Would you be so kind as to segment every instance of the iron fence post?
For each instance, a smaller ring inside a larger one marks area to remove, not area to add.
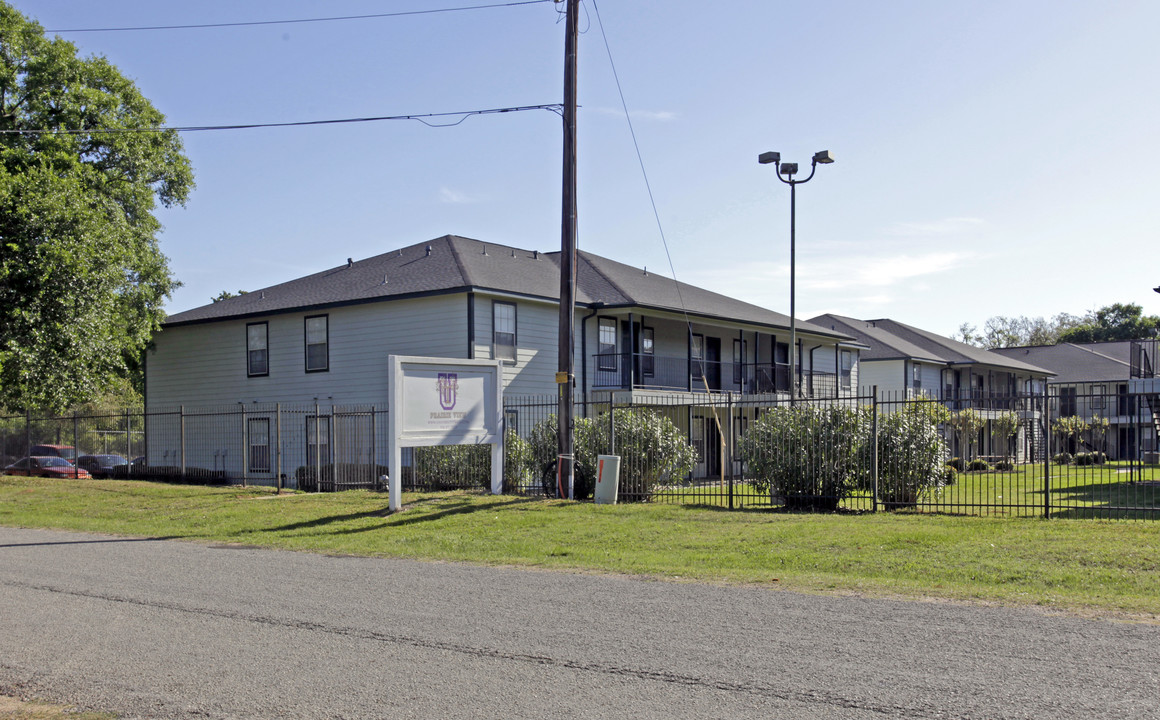
[[[241,421],[241,435],[242,441],[241,445],[242,465],[242,486],[247,488],[248,472],[250,464],[249,459],[248,430],[245,403],[239,401]]]
[[[186,419],[183,404],[179,408],[180,451],[180,473],[183,479],[186,472]]]
[[[315,465],[315,492],[321,492],[322,479],[321,474],[321,461],[320,450],[321,446],[320,441],[320,407],[317,398],[315,398],[314,417],[315,435],[314,439]]]
[[[277,403],[275,408],[276,412],[275,432],[276,436],[275,450],[276,454],[276,488],[278,493],[282,493],[283,487],[282,460],[281,403]]]
[[[871,404],[872,414],[872,454],[871,463],[872,485],[872,512],[878,512],[879,482],[879,443],[878,420],[878,385],[872,386],[872,400]]]
[[[380,490],[380,480],[381,476],[378,472],[377,459],[376,427],[377,423],[377,408],[372,404],[370,414],[370,471],[372,475],[372,480],[376,491]]]
[[[616,455],[615,417],[615,391],[609,391],[609,432],[610,442],[609,455]]]
[[[1051,400],[1048,387],[1044,382],[1042,401],[1043,410],[1044,446],[1044,518],[1049,520],[1051,507],[1050,498],[1052,449],[1051,438]]]
[[[728,395],[728,425],[727,460],[729,464],[728,481],[728,505],[729,509],[734,509],[734,457],[736,450],[734,440],[735,431],[734,426],[734,416],[733,418],[734,406],[733,395],[731,390]]]
[[[72,444],[74,456],[72,461],[73,463],[73,475],[75,480],[80,475],[76,463],[80,454],[78,450],[79,446],[78,439],[78,419],[76,410],[72,412],[73,440]]]

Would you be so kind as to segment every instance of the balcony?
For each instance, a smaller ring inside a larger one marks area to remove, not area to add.
[[[595,355],[591,358],[590,373],[590,387],[594,390],[618,390],[641,389],[704,392],[730,392],[748,394],[789,393],[790,374],[788,365],[754,364],[707,360],[690,360],[684,357],[670,357],[647,354],[616,353]],[[839,393],[838,376],[832,373],[806,371],[801,376],[801,396],[813,398],[837,397]]]
[[[1160,340],[1156,339],[1148,339],[1144,340],[1132,340],[1130,348],[1130,378],[1148,379],[1156,377],[1155,367],[1158,347]]]

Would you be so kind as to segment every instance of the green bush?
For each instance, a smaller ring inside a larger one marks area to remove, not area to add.
[[[614,414],[617,453],[621,458],[618,500],[624,502],[649,500],[657,487],[688,475],[696,465],[697,454],[682,431],[668,419],[652,411],[637,409],[617,409]],[[595,488],[598,456],[610,448],[608,412],[594,418],[577,418],[574,422],[574,476],[573,495],[575,499],[591,499]],[[557,418],[553,415],[534,427],[530,435],[532,465],[541,472],[557,460]]]
[[[784,406],[771,409],[754,423],[740,441],[739,451],[752,476],[752,482],[759,492],[781,497],[789,508],[814,509],[836,509],[839,502],[850,494],[860,482],[864,482],[869,464],[863,455],[870,422],[863,422],[868,412],[845,407]]]
[[[951,464],[947,464],[944,466],[943,479],[943,485],[953,485],[957,480],[958,471]]]
[[[977,459],[970,461],[967,465],[967,471],[987,471],[991,470],[991,466],[985,461],[981,459]]]
[[[1002,460],[995,463],[993,467],[995,471],[1005,472],[1009,472],[1014,470],[1014,463],[1006,460]]]
[[[505,494],[519,492],[527,483],[535,480],[537,476],[534,461],[534,454],[531,444],[522,438],[513,430],[508,429],[505,434],[504,453],[503,491]],[[490,477],[487,482],[490,483]]]
[[[879,498],[888,506],[902,507],[915,505],[921,493],[944,484],[947,466],[944,462],[947,451],[944,441],[927,413],[921,413],[907,410],[880,415],[878,422],[878,450]]]
[[[623,502],[647,501],[658,488],[683,479],[692,472],[698,461],[696,449],[689,443],[685,434],[669,419],[652,411],[620,409],[614,412],[615,452],[621,458],[618,501]],[[595,424],[604,433],[600,436],[607,441],[608,413],[602,413]]]
[[[1072,463],[1073,456],[1067,452],[1062,452],[1052,456],[1052,462],[1058,465],[1066,465]]]
[[[965,465],[963,459],[960,457],[953,457],[948,461],[947,465],[952,468],[958,472],[963,472],[965,469]]]

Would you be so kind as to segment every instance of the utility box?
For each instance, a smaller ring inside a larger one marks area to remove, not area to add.
[[[619,472],[621,457],[614,455],[598,455],[597,475],[594,496],[595,504],[616,504],[618,491],[619,477]]]

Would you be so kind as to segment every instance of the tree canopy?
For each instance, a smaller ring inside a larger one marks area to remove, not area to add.
[[[98,395],[109,380],[130,376],[163,317],[162,303],[177,286],[156,238],[161,226],[153,214],[157,205],[183,205],[193,187],[193,173],[176,131],[158,131],[166,118],[104,57],[79,58],[75,46],[59,38],[45,39],[42,27],[0,0],[0,403],[12,408],[62,408]]]
[[[969,323],[962,323],[956,338],[964,342],[988,349],[1034,345],[1051,345],[1063,342],[1096,342],[1153,338],[1160,334],[1160,316],[1143,316],[1143,307],[1136,304],[1115,303],[1078,317],[1062,312],[1052,319],[996,316],[989,318],[981,331]]]

